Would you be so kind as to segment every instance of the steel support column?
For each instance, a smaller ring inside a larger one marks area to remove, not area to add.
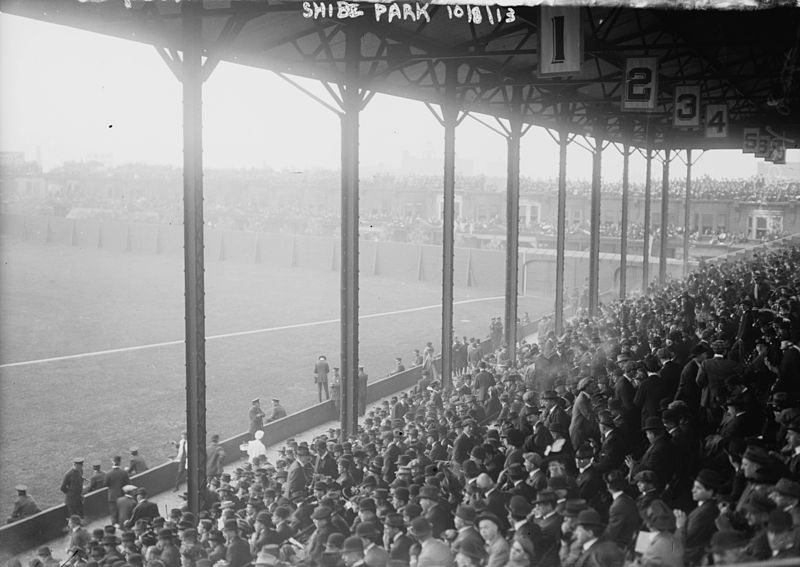
[[[690,224],[691,218],[690,214],[691,200],[691,187],[692,149],[686,149],[687,156],[686,163],[687,168],[686,175],[686,190],[685,199],[684,222],[683,247],[683,277],[688,276],[689,268],[689,242]]]
[[[592,187],[590,221],[590,243],[589,266],[589,315],[593,317],[597,314],[597,310],[599,303],[599,264],[600,230],[601,184],[601,171],[603,144],[603,138],[596,134],[592,165]]]
[[[670,149],[665,149],[665,156],[662,171],[661,219],[661,233],[659,259],[659,283],[664,284],[666,280],[666,261],[667,245],[669,237],[668,232],[669,173],[670,153]]]
[[[362,102],[358,81],[359,63],[361,48],[361,32],[357,26],[347,27],[345,42],[345,64],[347,80],[341,88],[342,99],[341,136],[341,262],[340,270],[341,308],[340,330],[341,336],[341,439],[356,434],[358,417],[357,372],[358,368],[359,258],[358,232],[359,220],[359,114]]]
[[[188,509],[196,514],[205,507],[203,494],[206,486],[206,396],[205,363],[204,266],[202,129],[202,85],[203,81],[201,37],[202,33],[202,3],[187,2],[182,5],[183,57],[181,67],[181,76],[183,91],[183,170],[185,298],[186,369],[187,453]]]
[[[519,231],[519,186],[520,164],[520,148],[522,132],[522,122],[518,113],[514,112],[509,122],[507,166],[506,242],[505,318],[505,338],[511,362],[516,360],[518,297]],[[514,88],[515,100],[521,95],[520,89]]]
[[[651,218],[651,186],[652,164],[652,149],[648,147],[646,151],[646,170],[645,191],[643,239],[642,280],[642,290],[643,294],[647,293],[649,284],[650,254],[651,240],[650,236]]]
[[[454,274],[454,222],[455,200],[455,132],[458,121],[458,109],[454,104],[457,81],[458,64],[450,61],[446,66],[445,89],[448,102],[441,107],[444,130],[443,214],[442,283],[441,370],[442,388],[448,388],[452,382],[453,310]]]
[[[565,245],[566,205],[567,196],[566,191],[567,156],[567,147],[569,142],[567,128],[562,128],[559,132],[559,166],[558,189],[557,216],[556,229],[557,233],[556,250],[556,288],[555,292],[554,325],[556,335],[560,336],[563,332],[564,292]]]
[[[627,264],[628,242],[628,221],[629,193],[629,168],[630,146],[626,142],[623,147],[622,195],[621,226],[620,266],[619,285],[619,298],[624,299],[627,293]]]

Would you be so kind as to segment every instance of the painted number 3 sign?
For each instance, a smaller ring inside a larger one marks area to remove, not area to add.
[[[622,110],[646,110],[644,111],[655,110],[658,94],[658,58],[627,58],[626,63],[626,69],[622,105]]]
[[[676,128],[698,128],[700,124],[700,90],[699,86],[676,86],[674,95],[673,124]]]

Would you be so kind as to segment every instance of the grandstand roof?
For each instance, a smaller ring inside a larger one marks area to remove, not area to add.
[[[583,69],[577,74],[553,77],[539,75],[539,8],[528,6],[513,7],[515,17],[489,23],[485,7],[482,24],[469,24],[465,18],[449,17],[447,6],[428,6],[429,20],[375,21],[374,5],[360,5],[365,14],[357,19],[305,18],[300,2],[206,0],[203,18],[203,42],[206,55],[226,61],[338,83],[345,79],[344,32],[356,25],[363,32],[360,83],[366,89],[434,103],[445,101],[445,69],[447,61],[459,61],[457,101],[462,108],[501,117],[511,116],[513,89],[520,89],[523,119],[529,123],[556,128],[560,115],[571,131],[587,135],[600,130],[607,139],[644,145],[649,137],[654,148],[741,148],[743,126],[767,127],[794,140],[800,140],[800,87],[795,66],[800,38],[800,10],[793,8],[698,10],[626,7],[600,2],[580,7],[584,53]],[[1,11],[146,43],[177,51],[181,48],[181,3],[131,0],[129,9],[122,0],[0,0]],[[699,85],[703,104],[726,103],[730,125],[728,138],[706,138],[703,131],[672,128],[673,90],[679,84]],[[650,112],[621,111],[622,81],[628,57],[657,57],[660,65],[656,109]]]

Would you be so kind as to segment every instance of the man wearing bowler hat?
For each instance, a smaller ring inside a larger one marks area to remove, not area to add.
[[[64,476],[60,489],[65,496],[65,503],[68,516],[74,515],[83,516],[83,470],[84,458],[75,458],[73,461],[73,467]]]
[[[451,547],[455,550],[462,544],[468,541],[479,544],[480,546],[484,546],[484,541],[474,526],[477,514],[473,506],[461,504],[457,508],[454,518],[454,523],[457,533]]]
[[[579,513],[577,520],[577,525],[575,533],[576,542],[581,546],[581,553],[575,563],[575,567],[588,567],[598,565],[621,565],[624,561],[624,552],[613,541],[603,538],[605,526],[599,514],[591,508],[587,508]]]
[[[150,521],[154,518],[160,516],[157,504],[148,500],[148,494],[146,489],[142,487],[138,487],[135,492],[136,496],[137,504],[133,511],[131,518],[127,523],[127,527],[136,523],[136,521],[142,519]]]
[[[652,416],[646,419],[643,428],[650,444],[640,461],[636,462],[630,454],[625,460],[628,467],[630,479],[641,470],[650,470],[655,472],[658,477],[661,486],[666,486],[672,479],[675,468],[676,456],[671,440],[667,434],[661,417]]]
[[[346,539],[343,544],[342,559],[346,567],[357,567],[366,566],[363,543],[361,537],[353,536]]]
[[[423,486],[419,492],[419,503],[423,510],[423,515],[430,523],[433,537],[440,538],[443,532],[454,527],[451,516],[441,503],[440,491],[437,487],[431,486]]]
[[[384,547],[389,553],[389,559],[409,564],[410,560],[410,551],[414,542],[406,533],[406,525],[402,515],[398,513],[388,513],[384,520]]]
[[[533,540],[534,533],[539,531],[538,526],[528,517],[533,513],[533,508],[529,500],[524,497],[519,495],[514,495],[507,506],[508,518],[511,527],[506,534],[508,540],[510,541],[516,534],[520,534]]]
[[[620,548],[625,549],[632,543],[634,535],[639,528],[641,520],[638,510],[634,501],[625,491],[629,486],[623,474],[619,471],[611,471],[605,475],[606,487],[612,498],[612,502],[609,508],[608,525],[603,533],[604,537],[616,543]]]
[[[555,390],[546,390],[540,397],[543,406],[543,419],[545,426],[549,429],[554,423],[558,423],[568,428],[570,424],[570,418],[563,406],[563,400]]]
[[[533,502],[536,519],[536,523],[541,529],[543,534],[548,538],[554,540],[560,539],[561,535],[561,526],[563,518],[556,512],[557,500],[557,495],[552,490],[543,490],[538,493],[536,500]]]
[[[590,506],[603,513],[607,507],[604,496],[605,490],[605,485],[603,480],[601,471],[594,465],[594,450],[590,445],[586,444],[578,448],[575,453],[575,463],[578,470],[577,480],[578,496],[588,502]]]
[[[446,544],[432,536],[430,523],[425,517],[417,517],[412,520],[410,524],[410,534],[416,539],[420,546],[416,563],[417,567],[451,567],[454,565],[453,560],[453,555],[450,549]]]
[[[800,527],[800,483],[786,478],[781,478],[777,483],[768,496],[776,503],[778,509],[790,513],[794,527]]]

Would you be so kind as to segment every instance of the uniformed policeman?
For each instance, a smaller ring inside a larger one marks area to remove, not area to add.
[[[17,499],[15,500],[13,510],[11,516],[7,521],[8,524],[40,512],[37,504],[31,497],[27,495],[28,487],[22,484],[18,484],[15,488],[17,492]]]
[[[281,406],[279,398],[272,398],[273,406],[272,413],[267,421],[270,422],[286,417],[287,413],[285,409]]]
[[[92,475],[89,480],[89,484],[87,492],[92,492],[100,489],[106,487],[106,473],[101,470],[101,466],[102,466],[100,461],[96,461],[92,463],[93,472],[92,470]]]
[[[148,466],[142,456],[138,454],[138,447],[134,446],[129,449],[131,456],[130,463],[127,471],[130,476],[141,473],[148,470]]]
[[[65,496],[65,503],[68,516],[74,515],[83,516],[83,468],[84,458],[75,458],[73,461],[73,468],[65,474],[61,487],[61,491]]]

